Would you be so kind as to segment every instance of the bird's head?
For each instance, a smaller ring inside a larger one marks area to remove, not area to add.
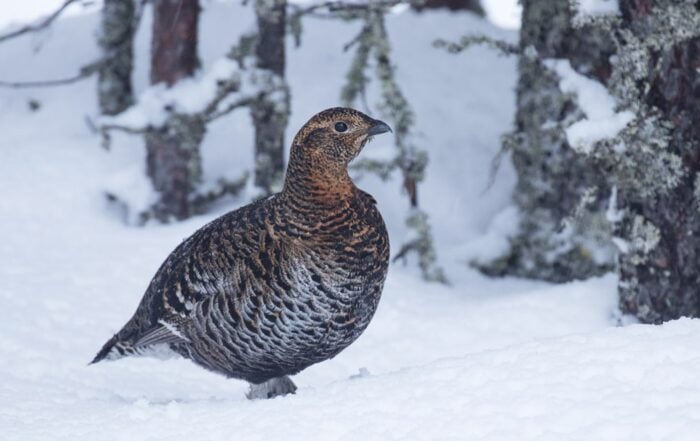
[[[354,109],[337,107],[325,110],[313,116],[301,129],[294,138],[291,154],[290,162],[300,159],[325,168],[340,169],[344,170],[350,162],[355,158],[370,139],[375,135],[392,131],[390,127],[384,122],[374,119],[363,113]]]

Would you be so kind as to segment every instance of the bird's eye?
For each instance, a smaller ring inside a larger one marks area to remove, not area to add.
[[[347,129],[348,128],[346,123],[342,122],[337,122],[335,125],[335,130],[338,132],[345,132]]]

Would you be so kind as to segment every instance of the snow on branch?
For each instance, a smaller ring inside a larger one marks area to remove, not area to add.
[[[565,93],[575,94],[577,102],[586,117],[572,124],[565,129],[567,140],[571,147],[584,154],[590,154],[597,142],[605,139],[614,137],[634,119],[634,113],[628,110],[615,112],[616,101],[602,84],[575,71],[568,60],[564,59],[551,60],[544,60],[544,64],[558,74],[560,89]]]
[[[119,115],[100,118],[97,124],[104,135],[113,130],[134,134],[144,134],[163,126],[171,113],[184,114],[199,118],[206,123],[224,116],[236,109],[250,105],[262,94],[284,93],[283,88],[276,77],[263,70],[248,67],[241,72],[238,62],[226,57],[214,63],[210,70],[198,78],[182,80],[173,87],[167,88],[163,83],[147,88],[139,97],[136,104]]]
[[[572,9],[575,13],[573,20],[573,24],[576,26],[582,26],[590,22],[603,17],[614,17],[620,15],[619,5],[617,0],[570,0]]]
[[[213,112],[218,105],[228,94],[232,90],[239,90],[241,81],[236,63],[229,59],[225,58],[214,63],[211,69],[199,78],[183,79],[174,86],[169,88],[163,83],[152,86],[143,91],[138,99],[136,104],[120,114],[113,117],[105,117],[101,119],[104,124],[119,125],[133,128],[140,127],[158,127],[163,125],[170,113],[195,114]]]

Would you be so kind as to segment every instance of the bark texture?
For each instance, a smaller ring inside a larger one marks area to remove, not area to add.
[[[284,145],[284,133],[288,123],[289,113],[289,94],[285,79],[285,56],[286,14],[287,0],[256,0],[255,9],[257,18],[258,32],[255,51],[256,67],[261,73],[259,79],[261,91],[260,96],[251,107],[251,113],[255,130],[255,170],[254,183],[265,196],[280,191],[283,183],[285,150]],[[285,86],[273,93],[267,93],[265,89],[273,89],[273,85]]]
[[[133,41],[136,28],[136,8],[134,0],[105,0],[101,15],[101,27],[98,42],[102,55],[103,60],[98,71],[98,101],[101,114],[106,115],[115,115],[125,110],[134,103],[131,75],[133,68]]]
[[[627,212],[620,226],[619,234],[627,242],[627,249],[620,255],[620,307],[623,312],[634,314],[643,322],[656,323],[684,316],[700,317],[700,74],[700,39],[697,25],[700,21],[700,3],[687,1],[653,0],[620,0],[623,39],[619,52],[636,58],[634,64],[621,56],[619,82],[623,83],[625,78],[634,77],[635,83],[629,85],[626,98],[637,106],[637,114],[649,121],[652,114],[658,127],[653,134],[639,123],[640,142],[631,146],[634,161],[630,161],[627,187],[621,197]],[[636,68],[638,79],[630,72]]]
[[[158,201],[153,205],[151,215],[161,221],[167,221],[173,219],[185,219],[193,214],[193,195],[201,179],[201,162],[199,148],[205,132],[205,123],[199,116],[179,114],[172,111],[163,127],[149,132],[146,136],[147,156],[147,172],[158,195]],[[154,13],[152,37],[150,78],[153,85],[164,83],[168,86],[174,86],[178,81],[192,76],[198,67],[197,46],[199,7],[198,0],[160,0],[154,3]]]
[[[154,14],[151,47],[151,67],[150,74],[151,84],[157,84],[163,82],[170,86],[182,79],[192,76],[199,66],[197,50],[199,7],[198,0],[159,0],[154,3]]]
[[[546,59],[567,59],[578,73],[606,82],[610,74],[609,56],[614,47],[604,31],[590,27],[575,30],[572,24],[573,12],[569,0],[524,0],[521,32],[516,122],[515,132],[508,137],[506,146],[512,150],[512,160],[518,176],[514,199],[521,216],[518,234],[512,238],[509,252],[501,258],[486,264],[476,264],[487,274],[499,276],[510,275],[559,282],[585,278],[611,270],[614,262],[614,251],[610,241],[611,230],[603,214],[611,192],[601,171],[593,167],[568,144],[564,130],[567,125],[583,117],[574,97],[561,92],[556,75],[542,61]]]

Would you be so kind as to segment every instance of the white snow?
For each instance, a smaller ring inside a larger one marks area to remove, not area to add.
[[[190,78],[179,81],[174,87],[167,87],[162,83],[146,88],[139,96],[136,104],[117,116],[100,118],[99,122],[103,124],[114,124],[137,129],[152,126],[161,126],[167,118],[169,111],[192,114],[201,112],[214,100],[219,90],[219,84],[224,81],[233,81],[241,84],[241,93],[246,93],[249,88],[242,84],[242,79],[236,62],[226,57],[222,57],[212,63],[211,67],[203,74],[196,78]]]
[[[518,29],[520,25],[522,6],[518,0],[481,0],[481,3],[486,13],[487,18],[496,25],[508,29]]]
[[[509,199],[516,177],[505,160],[493,187],[486,192],[490,160],[500,147],[498,135],[510,129],[514,108],[515,62],[479,47],[457,57],[431,48],[433,38],[457,38],[468,29],[511,40],[516,37],[467,15],[405,13],[388,17],[400,83],[416,111],[417,136],[432,157],[419,200],[431,215],[439,254],[453,284],[449,287],[421,282],[414,267],[392,264],[380,308],[366,333],[341,355],[296,375],[297,395],[253,403],[245,399],[246,383],[212,374],[182,359],[135,358],[86,366],[103,343],[130,317],[159,263],[181,240],[218,215],[246,202],[242,199],[220,201],[212,213],[176,224],[130,227],[108,209],[103,197],[106,176],[124,171],[114,186],[131,195],[144,191],[136,177],[145,157],[139,138],[116,135],[110,153],[99,148],[100,137],[90,131],[83,118],[96,115],[93,80],[61,88],[29,90],[0,90],[0,223],[3,233],[0,243],[0,439],[12,441],[139,440],[429,440],[695,440],[700,429],[700,320],[683,320],[656,327],[635,325],[616,329],[614,276],[561,285],[511,279],[489,280],[466,266],[471,258],[498,255],[518,219]],[[336,104],[350,56],[341,48],[357,31],[357,25],[308,20],[301,49],[288,48],[293,111],[287,140],[316,111]],[[4,79],[37,79],[59,77],[96,56],[93,40],[97,17],[86,15],[60,20],[38,54],[30,37],[0,45]],[[252,165],[250,118],[243,110],[214,122],[208,131],[203,150],[206,177],[238,176]],[[247,28],[252,16],[239,3],[204,2],[201,52],[205,71],[238,39],[233,30]],[[404,218],[407,204],[397,177],[387,184],[365,176],[359,185],[376,196],[390,230],[394,251],[405,237]],[[139,92],[146,89],[147,34],[139,32],[135,81]],[[387,148],[392,139],[378,136],[366,149]],[[40,111],[29,111],[28,99],[41,101]],[[376,89],[368,99],[376,117]]]
[[[150,208],[157,200],[157,195],[150,181],[146,176],[145,163],[145,158],[140,161],[134,161],[123,168],[117,170],[108,175],[103,182],[103,187],[104,191],[115,198],[115,203],[120,204],[119,208],[127,223],[131,225],[137,225],[140,221],[139,217],[140,213],[147,212]]]
[[[602,84],[575,71],[568,60],[558,59],[546,60],[547,65],[558,74],[560,87],[563,92],[575,94],[580,108],[585,113],[586,117],[572,124],[565,130],[568,142],[572,147],[583,153],[590,153],[594,147],[595,143],[604,139],[613,137],[629,123],[634,117],[633,111],[615,111],[616,104],[614,99]]]
[[[575,15],[574,20],[580,22],[589,17],[592,17],[606,15],[619,15],[620,12],[619,7],[618,0],[571,0],[575,5],[576,14]]]
[[[10,6],[9,2],[4,3],[2,14],[0,14],[0,30],[6,27],[5,31],[30,24],[40,23],[65,3],[66,0],[33,0],[29,1],[13,1]],[[100,5],[102,1],[76,2],[66,7],[61,16],[70,16],[83,14],[95,11]]]
[[[616,185],[613,185],[607,207],[606,214],[606,220],[612,224],[620,222],[623,218],[624,214],[624,210],[618,209],[617,204],[618,189]]]

